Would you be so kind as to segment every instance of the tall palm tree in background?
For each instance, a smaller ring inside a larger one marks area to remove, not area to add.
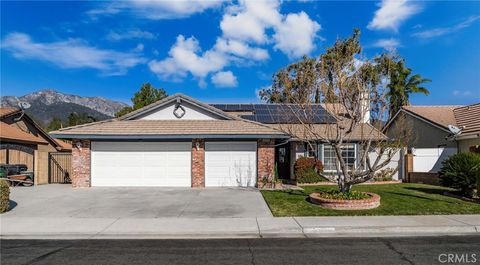
[[[428,89],[420,85],[432,81],[429,79],[423,78],[421,75],[417,74],[412,75],[412,69],[406,67],[404,62],[405,61],[401,60],[394,63],[394,67],[392,67],[389,77],[390,77],[390,83],[386,86],[390,89],[387,95],[389,98],[389,117],[390,119],[400,110],[402,106],[410,105],[409,99],[411,94],[416,93],[421,93],[426,95],[430,94],[429,93]]]

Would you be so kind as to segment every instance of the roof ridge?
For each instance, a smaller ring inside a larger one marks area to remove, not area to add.
[[[238,118],[225,112],[206,103],[202,102],[184,94],[180,93],[176,93],[174,94],[166,97],[162,99],[143,107],[118,118],[120,120],[124,120],[131,117],[150,109],[151,109],[157,106],[160,106],[178,97],[182,98],[195,104],[199,105],[212,111],[212,112],[216,112],[216,114],[233,119],[234,119]]]
[[[116,121],[119,119],[115,118],[111,118],[111,119],[104,120],[88,123],[77,125],[67,127],[63,128],[53,131],[49,132],[49,134],[65,131],[67,131],[73,129],[90,126],[99,124],[109,122]]]

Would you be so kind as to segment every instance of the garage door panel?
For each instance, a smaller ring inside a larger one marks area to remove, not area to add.
[[[255,186],[256,182],[256,142],[207,142],[205,148],[205,182],[206,186]]]
[[[127,142],[92,142],[92,186],[174,186],[191,187],[191,143],[182,142],[178,143]]]

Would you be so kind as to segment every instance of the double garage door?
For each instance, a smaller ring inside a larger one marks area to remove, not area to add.
[[[175,187],[191,187],[191,142],[92,142],[91,151],[91,178],[92,186],[152,186]],[[255,186],[256,176],[256,142],[206,142],[205,147],[205,186],[210,187],[235,186]]]

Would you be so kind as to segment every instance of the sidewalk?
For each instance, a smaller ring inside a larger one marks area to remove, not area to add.
[[[367,216],[345,217],[294,217],[236,218],[144,218],[140,219],[122,218],[32,218],[5,216],[0,216],[0,238],[5,239],[19,238],[66,239],[117,239],[136,238],[140,239],[191,238],[250,238],[273,237],[333,237],[342,236],[347,237],[398,236],[444,235],[461,234],[480,235],[480,215],[442,215],[440,216]]]

